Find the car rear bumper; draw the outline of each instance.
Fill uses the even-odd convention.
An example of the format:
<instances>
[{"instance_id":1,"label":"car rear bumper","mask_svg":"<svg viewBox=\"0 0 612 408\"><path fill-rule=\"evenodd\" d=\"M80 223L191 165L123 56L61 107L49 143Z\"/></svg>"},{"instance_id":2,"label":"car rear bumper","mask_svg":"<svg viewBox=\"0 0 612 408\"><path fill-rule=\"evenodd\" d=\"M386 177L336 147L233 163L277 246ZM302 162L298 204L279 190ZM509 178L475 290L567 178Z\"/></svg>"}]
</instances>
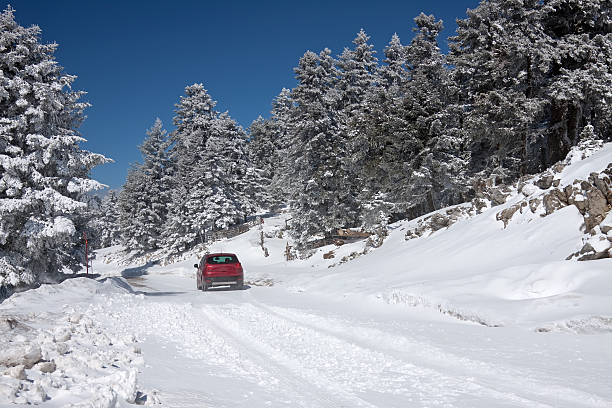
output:
<instances>
[{"instance_id":1,"label":"car rear bumper","mask_svg":"<svg viewBox=\"0 0 612 408\"><path fill-rule=\"evenodd\" d=\"M238 285L242 285L243 281L243 276L222 276L220 277L205 277L204 279L205 283L209 286L213 286Z\"/></svg>"}]
</instances>

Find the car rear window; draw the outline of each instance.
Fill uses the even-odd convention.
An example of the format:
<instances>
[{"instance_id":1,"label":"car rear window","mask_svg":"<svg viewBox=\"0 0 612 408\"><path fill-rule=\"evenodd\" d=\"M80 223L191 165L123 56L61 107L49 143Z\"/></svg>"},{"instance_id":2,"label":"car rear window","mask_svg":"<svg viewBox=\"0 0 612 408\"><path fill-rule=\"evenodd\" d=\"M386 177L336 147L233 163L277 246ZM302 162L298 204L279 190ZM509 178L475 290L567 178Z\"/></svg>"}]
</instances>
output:
<instances>
[{"instance_id":1,"label":"car rear window","mask_svg":"<svg viewBox=\"0 0 612 408\"><path fill-rule=\"evenodd\" d=\"M206 259L206 263L209 264L219 264L236 263L239 261L238 260L235 256L231 255L220 255L218 256L211 256Z\"/></svg>"}]
</instances>

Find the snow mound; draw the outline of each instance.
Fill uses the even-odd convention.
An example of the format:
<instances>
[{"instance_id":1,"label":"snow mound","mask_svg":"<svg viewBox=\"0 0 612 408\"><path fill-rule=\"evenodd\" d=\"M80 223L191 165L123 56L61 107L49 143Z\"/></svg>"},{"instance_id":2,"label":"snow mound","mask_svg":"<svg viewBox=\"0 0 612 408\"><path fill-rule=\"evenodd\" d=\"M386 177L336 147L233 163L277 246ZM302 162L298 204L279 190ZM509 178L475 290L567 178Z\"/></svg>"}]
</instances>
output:
<instances>
[{"instance_id":1,"label":"snow mound","mask_svg":"<svg viewBox=\"0 0 612 408\"><path fill-rule=\"evenodd\" d=\"M89 316L88 309L90 301L105 303L108 297L127 296L133 292L124 279L116 277L99 282L85 278L69 279L58 285L43 285L36 289L16 294L0 305L0 325L3 334L0 338L0 404L39 404L44 402L47 407L82 407L111 408L130 406L145 394L138 388L137 373L143 362L137 339L133 336L114 333L104 328Z\"/></svg>"}]
</instances>

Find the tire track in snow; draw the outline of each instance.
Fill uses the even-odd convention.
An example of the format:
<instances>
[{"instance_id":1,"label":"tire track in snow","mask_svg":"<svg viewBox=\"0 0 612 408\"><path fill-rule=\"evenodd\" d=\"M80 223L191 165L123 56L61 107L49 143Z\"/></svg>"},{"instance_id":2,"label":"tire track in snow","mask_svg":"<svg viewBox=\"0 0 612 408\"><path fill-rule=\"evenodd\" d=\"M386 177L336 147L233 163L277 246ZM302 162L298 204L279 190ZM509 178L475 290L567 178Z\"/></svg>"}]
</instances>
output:
<instances>
[{"instance_id":1,"label":"tire track in snow","mask_svg":"<svg viewBox=\"0 0 612 408\"><path fill-rule=\"evenodd\" d=\"M516 370L510 370L506 367L496 367L489 363L452 354L428 344L411 340L403 336L373 328L358 327L345 320L308 313L293 309L271 307L253 299L252 304L269 313L320 332L388 354L394 358L413 362L424 363L435 370L453 371L455 377L473 385L482 386L482 391L498 398L509 399L530 407L536 404L546 404L542 406L567 407L610 407L610 402L596 395L559 385L547 383L542 379L534 379L534 373ZM483 379L483 373L489 380Z\"/></svg>"},{"instance_id":2,"label":"tire track in snow","mask_svg":"<svg viewBox=\"0 0 612 408\"><path fill-rule=\"evenodd\" d=\"M237 348L247 353L250 359L264 367L281 382L289 386L292 390L291 397L294 401L290 401L292 406L330 408L354 407L375 408L377 407L347 392L340 385L329 379L321 377L317 371L301 365L289 357L280 350L272 347L247 333L234 321L228 321L224 312L231 309L233 313L238 310L238 306L227 307L223 306L221 311L213 311L211 305L205 305L201 310L206 319L214 326L216 331L224 336L228 342L234 343Z\"/></svg>"},{"instance_id":3,"label":"tire track in snow","mask_svg":"<svg viewBox=\"0 0 612 408\"><path fill-rule=\"evenodd\" d=\"M103 321L112 321L113 331L136 332L138 337L154 337L165 343L173 344L179 353L192 359L203 361L202 370L210 375L226 376L228 372L234 374L237 390L243 382L254 384L261 394L265 394L269 397L260 397L277 407L327 408L356 407L373 408L373 406L355 398L348 398L339 389L330 394L326 389L309 382L303 376L295 376L282 365L278 364L250 342L244 340L228 329L228 322L215 313L208 310L219 306L207 305L201 309L201 313L189 303L183 304L160 302L154 302L129 296L121 299L110 299L109 304L94 306L91 311L104 316ZM161 397L171 398L173 404L196 398L184 398L167 394L161 389ZM219 406L217 401L207 398L206 406ZM114 303L115 312L108 314L105 309ZM152 322L148 325L138 324L143 321Z\"/></svg>"},{"instance_id":4,"label":"tire track in snow","mask_svg":"<svg viewBox=\"0 0 612 408\"><path fill-rule=\"evenodd\" d=\"M357 344L354 340L325 329L282 316L265 306L248 304L237 306L217 306L213 312L209 305L202 310L224 328L230 329L232 336L250 344L268 359L273 360L310 382L326 389L331 393L340 393L347 398L356 398L363 403L369 401L376 406L412 406L416 403L425 406L470 406L477 400L481 402L497 401L498 405L506 403L510 406L539 407L552 407L550 405L478 384L473 377L450 377L434 369L415 365L388 352ZM378 394L385 394L393 397L387 400Z\"/></svg>"}]
</instances>

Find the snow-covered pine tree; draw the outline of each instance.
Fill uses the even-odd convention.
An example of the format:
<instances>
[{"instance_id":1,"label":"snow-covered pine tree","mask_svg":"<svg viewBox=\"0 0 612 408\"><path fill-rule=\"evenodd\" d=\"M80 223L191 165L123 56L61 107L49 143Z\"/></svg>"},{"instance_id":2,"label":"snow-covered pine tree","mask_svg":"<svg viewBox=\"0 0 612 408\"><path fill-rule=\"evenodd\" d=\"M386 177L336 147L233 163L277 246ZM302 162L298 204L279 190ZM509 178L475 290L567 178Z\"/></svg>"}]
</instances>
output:
<instances>
[{"instance_id":1,"label":"snow-covered pine tree","mask_svg":"<svg viewBox=\"0 0 612 408\"><path fill-rule=\"evenodd\" d=\"M174 122L176 129L171 136L172 145L170 149L170 158L172 163L171 200L168 210L167 219L163 229L165 247L176 253L184 252L203 240L202 234L205 228L202 222L201 206L204 200L198 196L201 180L204 176L202 159L207 153L207 142L212 130L213 121L218 117L218 112L214 109L216 104L201 84L193 84L185 88L185 96L181 96L180 100L176 107Z\"/></svg>"},{"instance_id":2,"label":"snow-covered pine tree","mask_svg":"<svg viewBox=\"0 0 612 408\"><path fill-rule=\"evenodd\" d=\"M204 201L202 209L206 217L203 221L208 225L212 225L216 228L226 228L231 225L243 222L247 216L254 213L257 209L267 206L270 200L264 189L264 183L258 171L249 163L246 145L247 138L244 131L226 112L220 115L213 123L212 132L207 142L207 154L202 157L202 172L204 179L202 194Z\"/></svg>"},{"instance_id":3,"label":"snow-covered pine tree","mask_svg":"<svg viewBox=\"0 0 612 408\"><path fill-rule=\"evenodd\" d=\"M119 203L118 205L119 194L114 190L110 190L102 199L99 211L98 216L94 222L95 230L97 234L99 246L102 248L108 247L113 245L117 245L121 243L121 234L119 224L120 217L119 212Z\"/></svg>"},{"instance_id":4,"label":"snow-covered pine tree","mask_svg":"<svg viewBox=\"0 0 612 408\"><path fill-rule=\"evenodd\" d=\"M289 154L291 141L290 130L289 131L290 120L294 107L294 103L289 89L283 88L278 96L273 100L270 121L270 126L274 136L273 142L275 147L275 154L274 159L275 172L273 173L269 191L272 199L275 200L275 204L284 204L288 203L288 193L289 179L293 172L293 164L290 160Z\"/></svg>"},{"instance_id":5,"label":"snow-covered pine tree","mask_svg":"<svg viewBox=\"0 0 612 408\"><path fill-rule=\"evenodd\" d=\"M405 63L405 48L395 33L384 51L384 65L378 69L377 80L370 85L363 96L365 109L358 111L357 118L350 123L352 135L350 142L350 158L354 171L359 174L361 190L358 194L361 210L361 223L367 229L374 229L388 221L392 212L396 211L396 206L387 200L390 191L397 191L396 177L404 174L403 162L408 157L400 152L400 142L405 137L408 126L402 113L408 79Z\"/></svg>"},{"instance_id":6,"label":"snow-covered pine tree","mask_svg":"<svg viewBox=\"0 0 612 408\"><path fill-rule=\"evenodd\" d=\"M594 132L604 139L612 138L612 77L612 0L551 0L544 3L542 14L544 30L554 44L554 53L549 85L546 90L546 95L550 102L550 119L548 124L545 163L552 163L564 157L572 146L578 142L581 131L589 124L593 126Z\"/></svg>"},{"instance_id":7,"label":"snow-covered pine tree","mask_svg":"<svg viewBox=\"0 0 612 408\"><path fill-rule=\"evenodd\" d=\"M121 233L121 243L129 250L135 251L137 253L143 253L154 248L155 240L150 236L149 223L151 214L149 196L147 176L140 164L134 164L128 171L125 184L119 194L118 200L119 220L119 225Z\"/></svg>"},{"instance_id":8,"label":"snow-covered pine tree","mask_svg":"<svg viewBox=\"0 0 612 408\"><path fill-rule=\"evenodd\" d=\"M226 113L220 114L214 110L215 104L201 84L195 84L186 88L186 96L182 97L177 107L175 121L177 128L172 137L171 159L173 163L172 200L164 230L165 242L171 252L178 253L185 251L204 241L205 234L214 229L222 229L241 222L257 208L268 203L260 175L249 163L246 146L247 136L243 129Z\"/></svg>"},{"instance_id":9,"label":"snow-covered pine tree","mask_svg":"<svg viewBox=\"0 0 612 408\"><path fill-rule=\"evenodd\" d=\"M161 247L161 237L162 229L167 217L167 208L171 200L170 195L170 189L172 173L173 169L170 160L169 153L170 141L167 133L161 121L158 117L151 128L146 132L147 137L143 143L139 148L143 157L143 163L141 168L145 176L146 188L149 192L148 202L148 210L143 225L146 230L146 235L148 236L147 245L148 249L155 249Z\"/></svg>"},{"instance_id":10,"label":"snow-covered pine tree","mask_svg":"<svg viewBox=\"0 0 612 408\"><path fill-rule=\"evenodd\" d=\"M260 116L249 126L249 141L247 147L248 156L254 172L260 176L262 183L262 187L268 192L275 203L280 203L280 198L278 192L273 191L271 184L279 168L278 164L279 160L277 147L275 141L277 134L272 119L265 119Z\"/></svg>"},{"instance_id":11,"label":"snow-covered pine tree","mask_svg":"<svg viewBox=\"0 0 612 408\"><path fill-rule=\"evenodd\" d=\"M167 134L159 117L146 133L147 137L139 148L143 158L143 163L135 166L131 170L121 193L120 207L121 217L121 228L124 244L127 249L142 252L154 250L161 247L161 237L162 229L167 217L167 207L170 201L170 190L172 166L169 157L169 148L170 142Z\"/></svg>"},{"instance_id":12,"label":"snow-covered pine tree","mask_svg":"<svg viewBox=\"0 0 612 408\"><path fill-rule=\"evenodd\" d=\"M370 199L369 194L362 194L368 191L366 181L362 177L363 171L362 167L364 147L368 145L369 141L366 133L360 131L368 121L370 113L377 108L372 97L375 89L380 81L378 77L378 65L373 45L368 43L369 37L362 28L353 41L353 48L345 48L339 58L337 64L339 71L338 80L336 87L339 97L338 116L340 121L339 128L340 132L336 144L337 153L340 158L341 167L336 173L336 177L343 178L343 194L349 201L344 204L356 218L351 223L356 223L361 211L361 203L366 202ZM367 181L376 181L370 177Z\"/></svg>"},{"instance_id":13,"label":"snow-covered pine tree","mask_svg":"<svg viewBox=\"0 0 612 408\"><path fill-rule=\"evenodd\" d=\"M407 139L408 145L400 149L403 153L411 151L411 161L407 175L407 184L402 183L398 201L405 206L415 207L427 212L463 201L463 194L466 190L464 150L461 135L453 131L455 123L447 114L446 110L452 102L451 97L452 84L450 78L450 73L438 45L438 37L443 27L443 23L432 15L421 14L414 19L416 25L415 36L405 50L409 79L404 102L405 118L411 125Z\"/></svg>"},{"instance_id":14,"label":"snow-covered pine tree","mask_svg":"<svg viewBox=\"0 0 612 408\"><path fill-rule=\"evenodd\" d=\"M351 226L356 223L357 215L356 201L350 188L354 181L346 179L346 142L341 133L341 123L338 110L340 94L335 88L338 74L330 49L325 49L318 55L309 51L304 54L295 70L299 83L292 93L292 98L296 105L291 116L290 131L292 138L289 158L294 164L294 172L289 182L290 194L290 206L292 214L292 225L297 242L302 245L318 234L331 235L337 228Z\"/></svg>"},{"instance_id":15,"label":"snow-covered pine tree","mask_svg":"<svg viewBox=\"0 0 612 408\"><path fill-rule=\"evenodd\" d=\"M54 55L57 45L39 43L40 29L36 26L25 28L16 23L13 10L10 6L0 14L0 287L8 288L29 284L69 268L75 271L80 268L79 259L74 250L82 244L81 237L83 217L78 216L86 210L84 194L103 186L89 177L90 170L95 166L110 161L103 156L82 150L79 144L84 141L77 130L84 118L83 111L89 104L79 101L84 92L72 91L71 86L76 77L62 73L62 68L56 61Z\"/></svg>"},{"instance_id":16,"label":"snow-covered pine tree","mask_svg":"<svg viewBox=\"0 0 612 408\"><path fill-rule=\"evenodd\" d=\"M492 0L481 2L477 9L467 11L468 19L458 20L457 36L451 38L449 63L454 66L454 76L462 91L465 110L463 130L471 145L471 171L482 177L492 175L499 181L509 180L527 172L543 161L538 156L541 150L542 120L545 114L547 103L542 93L553 56L553 44L545 34L541 19L541 0Z\"/></svg>"},{"instance_id":17,"label":"snow-covered pine tree","mask_svg":"<svg viewBox=\"0 0 612 408\"><path fill-rule=\"evenodd\" d=\"M288 160L289 138L288 124L293 106L290 90L284 88L272 103L271 118L267 119L260 117L251 124L249 132L250 140L247 147L250 160L255 172L258 172L265 186L265 190L269 196L272 205L281 205L287 203L287 191L288 179L293 171L293 164Z\"/></svg>"}]
</instances>

